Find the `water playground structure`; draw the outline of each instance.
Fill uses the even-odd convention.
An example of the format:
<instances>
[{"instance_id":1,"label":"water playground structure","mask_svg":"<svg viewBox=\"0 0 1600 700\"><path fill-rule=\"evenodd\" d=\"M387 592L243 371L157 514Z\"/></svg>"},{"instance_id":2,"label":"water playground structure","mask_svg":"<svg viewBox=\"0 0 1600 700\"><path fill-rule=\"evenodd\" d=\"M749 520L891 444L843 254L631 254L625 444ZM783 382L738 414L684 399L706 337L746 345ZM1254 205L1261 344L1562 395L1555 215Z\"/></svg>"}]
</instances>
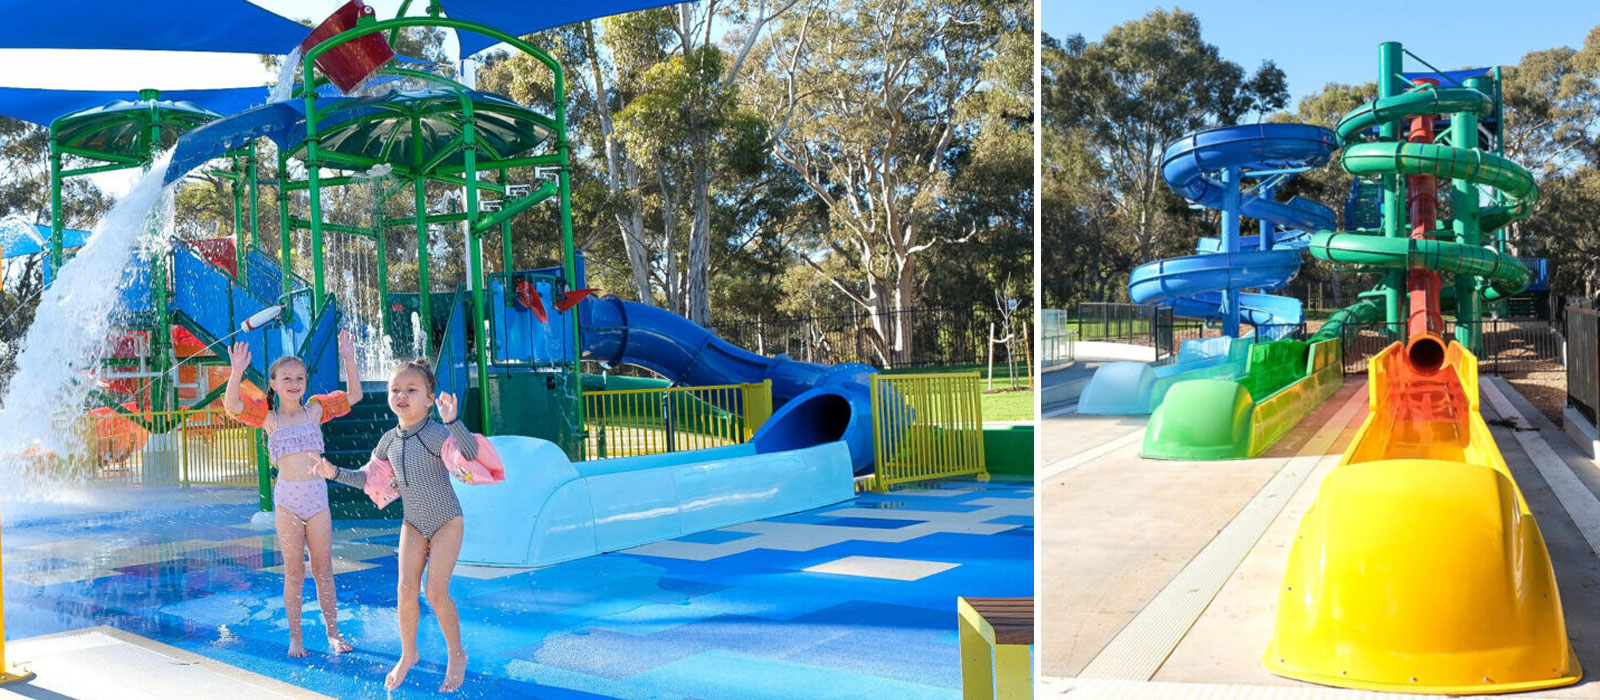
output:
<instances>
[{"instance_id":1,"label":"water playground structure","mask_svg":"<svg viewBox=\"0 0 1600 700\"><path fill-rule=\"evenodd\" d=\"M1365 402L1357 393L1318 413L1321 428L1258 462L1283 465L1246 509L1268 494L1262 513L1278 513L1311 467L1348 424L1365 415L1325 479L1306 481L1308 509L1291 533L1260 520L1261 531L1289 553L1270 613L1257 606L1272 628L1259 664L1273 674L1306 682L1365 690L1442 694L1503 693L1573 685L1583 676L1569 637L1549 547L1480 409L1480 318L1531 284L1531 270L1506 251L1506 226L1531 214L1539 192L1530 170L1503 157L1501 79L1498 68L1443 71L1406 72L1401 44L1381 45L1377 98L1346 114L1334 128L1269 124L1213 129L1185 137L1168 147L1162 166L1169 183L1192 201L1223 210L1222 240L1201 243L1199 255L1152 263L1134 271L1129 286L1137 301L1158 301L1221 321L1225 337L1190 342L1170 366L1107 365L1083 395L1084 413L1154 413L1125 437L1146 458L1196 461L1258 457L1344 385L1341 354L1353 328L1385 333L1389 344L1368 362ZM1273 324L1299 313L1290 301L1238 292L1282 285L1298 264L1299 251L1381 277L1359 302L1335 312L1307 341L1272 337ZM1337 149L1338 164L1355 177L1342 231L1323 221L1289 233L1282 218L1324 209L1290 201L1262 209L1251 201L1289 173L1322 164ZM1121 678L1137 644L1116 638L1080 671L1087 678ZM1218 619L1201 618L1195 629L1238 625L1243 595L1259 602L1264 592L1217 580L1229 601ZM1201 639L1180 644L1166 663L1192 670L1215 662ZM1264 222L1252 246L1236 238L1240 212ZM1181 473L1147 461L1137 468L1170 475ZM1154 600L1144 613L1173 610ZM1256 179L1255 188L1239 192L1241 179ZM1239 335L1240 322L1256 326L1253 334ZM1123 630L1144 629L1137 618Z\"/></svg>"},{"instance_id":2,"label":"water playground structure","mask_svg":"<svg viewBox=\"0 0 1600 700\"><path fill-rule=\"evenodd\" d=\"M163 150L173 151L163 179L171 185L199 167L231 182L235 225L232 237L174 241L144 261L118 291L123 332L104 368L98 413L114 413L154 436L173 430L174 413L206 407L223 394L228 341L246 341L253 351L246 392L261 392L270 360L290 353L306 361L311 394L341 387L334 339L346 327L383 358L425 353L438 369L441 390L463 396L463 418L507 456L538 461L540 474L507 469L512 479L500 488L460 490L468 511L505 519L505 529L468 534L461 561L512 566L540 565L848 500L856 482L927 432L915 425L938 411L918 404L915 391L873 386L877 371L861 363L829 366L753 354L668 311L593 293L573 241L563 67L517 35L590 16L553 18L493 2L431 3L426 15L380 20L358 3L348 4L300 43L274 101L251 107L234 91L191 91L181 96L155 90L50 117L52 225L44 244L13 251L46 255L44 282L53 284L79 236L64 228L60 196L65 179L114 170L150 168ZM389 48L399 31L415 26L458 31L465 51L500 42L546 68L553 87L550 104L532 108L425 69ZM581 360L645 367L687 390L655 407L584 401L603 378L583 374ZM598 412L615 421L651 409L668 415L670 453L616 458L595 428ZM330 461L356 468L392 420L381 400L372 400L327 426ZM516 265L510 221L541 209L559 222L560 265L534 269ZM430 226L459 233L467 280L453 292L432 291ZM920 457L949 451L982 426L974 397L962 405L962 421L904 451ZM340 187L372 185L376 192L368 221L333 220L326 212ZM260 238L259 191L275 187L283 234L275 251ZM336 513L343 517L398 517L398 507L377 513L358 492L335 486ZM257 170L263 136L276 146L278 181L264 181ZM674 429L682 446L698 430L724 436L716 449L671 450ZM263 510L271 509L267 460L257 435L255 449ZM398 268L416 276L417 293L390 292ZM490 273L483 248L498 233L501 265ZM640 1L591 9L596 16L659 4ZM958 456L982 473L981 441ZM416 235L413 250L392 261L398 235ZM449 15L499 18L511 32ZM460 193L440 202L428 185ZM39 99L26 105L42 110L59 102ZM410 198L410 215L391 214Z\"/></svg>"}]
</instances>

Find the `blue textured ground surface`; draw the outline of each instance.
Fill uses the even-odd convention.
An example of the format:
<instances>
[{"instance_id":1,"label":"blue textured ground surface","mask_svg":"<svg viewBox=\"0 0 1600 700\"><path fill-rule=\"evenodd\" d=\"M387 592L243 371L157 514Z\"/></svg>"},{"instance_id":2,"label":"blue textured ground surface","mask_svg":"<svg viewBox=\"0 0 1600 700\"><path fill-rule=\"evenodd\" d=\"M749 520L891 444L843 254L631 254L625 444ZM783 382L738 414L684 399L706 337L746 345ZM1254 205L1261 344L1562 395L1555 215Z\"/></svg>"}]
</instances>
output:
<instances>
[{"instance_id":1,"label":"blue textured ground surface","mask_svg":"<svg viewBox=\"0 0 1600 700\"><path fill-rule=\"evenodd\" d=\"M452 585L471 662L461 697L523 697L559 699L759 700L763 699L960 698L955 596L1032 596L1032 488L1020 483L945 482L691 536L537 570L459 568ZM246 489L198 488L185 491L151 489L120 495L118 504L9 515L4 529L5 629L12 640L104 623L339 698L385 697L380 680L399 652L395 615L396 524L382 521L336 521L335 550L341 625L358 650L341 658L328 655L309 580L304 628L310 659L287 659L280 556L271 532L248 527L254 493ZM398 698L432 696L443 675L444 640L424 603L420 642L423 659Z\"/></svg>"}]
</instances>

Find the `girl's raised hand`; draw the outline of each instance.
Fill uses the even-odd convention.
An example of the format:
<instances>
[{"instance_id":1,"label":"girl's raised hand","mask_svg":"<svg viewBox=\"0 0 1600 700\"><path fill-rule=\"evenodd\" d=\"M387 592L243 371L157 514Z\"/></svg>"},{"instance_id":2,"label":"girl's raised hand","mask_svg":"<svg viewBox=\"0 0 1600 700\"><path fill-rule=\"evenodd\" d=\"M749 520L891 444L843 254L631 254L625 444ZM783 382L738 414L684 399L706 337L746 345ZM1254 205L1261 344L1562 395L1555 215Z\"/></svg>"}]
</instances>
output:
<instances>
[{"instance_id":1,"label":"girl's raised hand","mask_svg":"<svg viewBox=\"0 0 1600 700\"><path fill-rule=\"evenodd\" d=\"M235 376L242 376L249 365L251 360L251 354L248 343L242 342L236 342L230 346L228 353L231 373Z\"/></svg>"},{"instance_id":2,"label":"girl's raised hand","mask_svg":"<svg viewBox=\"0 0 1600 700\"><path fill-rule=\"evenodd\" d=\"M341 331L338 337L338 350L341 357L348 361L353 361L355 354L352 337L347 329Z\"/></svg>"},{"instance_id":3,"label":"girl's raised hand","mask_svg":"<svg viewBox=\"0 0 1600 700\"><path fill-rule=\"evenodd\" d=\"M448 423L454 421L457 415L457 405L456 398L451 393L441 393L436 402L442 422Z\"/></svg>"}]
</instances>

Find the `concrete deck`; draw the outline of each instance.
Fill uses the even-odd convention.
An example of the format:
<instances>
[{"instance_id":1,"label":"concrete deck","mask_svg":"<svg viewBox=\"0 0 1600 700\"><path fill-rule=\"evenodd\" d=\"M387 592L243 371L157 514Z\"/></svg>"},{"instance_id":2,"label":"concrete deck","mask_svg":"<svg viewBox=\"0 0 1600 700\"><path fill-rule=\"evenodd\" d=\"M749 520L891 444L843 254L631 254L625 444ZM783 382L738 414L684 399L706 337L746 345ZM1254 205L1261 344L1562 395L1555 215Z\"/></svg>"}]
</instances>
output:
<instances>
[{"instance_id":1,"label":"concrete deck","mask_svg":"<svg viewBox=\"0 0 1600 700\"><path fill-rule=\"evenodd\" d=\"M175 697L174 689L181 688L184 697L244 700L322 699L326 696L110 627L103 626L12 641L7 644L8 661L37 675L30 680L0 686L0 699L11 698L97 700L156 700Z\"/></svg>"},{"instance_id":2,"label":"concrete deck","mask_svg":"<svg viewBox=\"0 0 1600 700\"><path fill-rule=\"evenodd\" d=\"M1216 462L1168 462L1137 457L1145 419L1066 415L1043 420L1040 431L1041 543L1041 697L1285 697L1397 697L1319 687L1275 676L1262 669L1258 661L1270 638L1276 594L1295 528L1366 413L1366 381L1355 377L1260 459ZM1487 420L1518 416L1523 432L1492 424L1490 428L1540 525L1556 571L1571 641L1589 673L1579 685L1538 693L1537 698L1600 698L1600 600L1592 591L1600 580L1600 558L1576 521L1590 524L1590 536L1600 543L1600 469L1564 433L1497 377L1484 377L1482 411Z\"/></svg>"}]
</instances>

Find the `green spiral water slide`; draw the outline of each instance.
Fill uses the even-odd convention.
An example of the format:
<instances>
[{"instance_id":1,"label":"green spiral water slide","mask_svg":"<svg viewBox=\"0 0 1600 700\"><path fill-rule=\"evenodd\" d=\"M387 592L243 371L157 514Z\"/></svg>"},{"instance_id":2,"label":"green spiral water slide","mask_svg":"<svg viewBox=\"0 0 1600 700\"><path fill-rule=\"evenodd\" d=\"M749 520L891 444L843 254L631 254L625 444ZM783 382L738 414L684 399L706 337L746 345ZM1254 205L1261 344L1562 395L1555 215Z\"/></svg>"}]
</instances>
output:
<instances>
[{"instance_id":1,"label":"green spiral water slide","mask_svg":"<svg viewBox=\"0 0 1600 700\"><path fill-rule=\"evenodd\" d=\"M1315 233L1309 245L1312 255L1328 261L1390 271L1425 269L1457 274L1454 297L1458 318L1476 320L1480 315L1478 298L1491 301L1519 293L1530 283L1531 273L1515 258L1478 244L1481 236L1529 215L1539 191L1529 170L1494 153L1468 146L1477 144L1477 118L1495 113L1495 101L1481 89L1489 83L1486 78L1471 78L1464 87L1424 86L1363 105L1341 119L1335 131L1346 146L1341 156L1341 165L1356 177L1426 175L1455 181L1453 205L1457 215L1454 229L1433 231L1429 236L1448 236L1454 240L1404 238L1402 206L1398 194L1386 195L1386 229ZM1397 332L1400 327L1398 304L1404 281L1395 275L1371 295L1389 297L1393 304L1380 304L1369 298L1335 313L1313 338L1340 338L1346 325L1388 321ZM1371 128L1393 124L1410 116L1451 115L1450 144L1393 141L1349 143ZM1500 193L1500 204L1479 210L1478 185L1492 187ZM1477 352L1477 328L1458 325L1457 339Z\"/></svg>"}]
</instances>

